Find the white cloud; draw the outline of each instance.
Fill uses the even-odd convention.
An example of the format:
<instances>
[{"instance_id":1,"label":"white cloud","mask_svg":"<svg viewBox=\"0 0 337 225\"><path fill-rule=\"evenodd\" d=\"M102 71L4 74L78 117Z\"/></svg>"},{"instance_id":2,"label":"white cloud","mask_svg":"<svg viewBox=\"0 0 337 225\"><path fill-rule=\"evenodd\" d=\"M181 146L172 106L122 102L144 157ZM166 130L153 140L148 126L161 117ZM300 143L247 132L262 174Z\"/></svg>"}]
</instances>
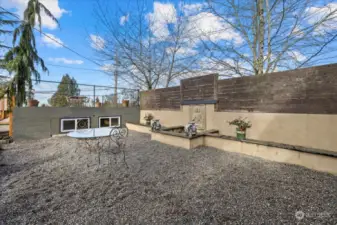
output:
<instances>
[{"instance_id":1,"label":"white cloud","mask_svg":"<svg viewBox=\"0 0 337 225\"><path fill-rule=\"evenodd\" d=\"M124 26L124 25L129 19L129 14L126 15L121 17L120 20L120 25Z\"/></svg>"},{"instance_id":2,"label":"white cloud","mask_svg":"<svg viewBox=\"0 0 337 225\"><path fill-rule=\"evenodd\" d=\"M295 61L299 62L303 61L307 59L307 57L298 51L290 51L292 52L288 52L288 55L294 59Z\"/></svg>"},{"instance_id":3,"label":"white cloud","mask_svg":"<svg viewBox=\"0 0 337 225\"><path fill-rule=\"evenodd\" d=\"M317 27L316 32L321 33L325 33L326 31L333 30L337 29L337 3L330 3L326 5L321 7L310 7L305 10L308 14L308 20L307 20L309 24L313 25L316 23L320 23L321 21L325 21Z\"/></svg>"},{"instance_id":4,"label":"white cloud","mask_svg":"<svg viewBox=\"0 0 337 225\"><path fill-rule=\"evenodd\" d=\"M99 50L103 49L105 45L105 40L101 37L97 35L90 34L91 46L91 47L96 49Z\"/></svg>"},{"instance_id":5,"label":"white cloud","mask_svg":"<svg viewBox=\"0 0 337 225\"><path fill-rule=\"evenodd\" d=\"M182 4L180 7L186 17L187 16L193 15L200 12L206 5L206 3L196 3L192 4Z\"/></svg>"},{"instance_id":6,"label":"white cloud","mask_svg":"<svg viewBox=\"0 0 337 225\"><path fill-rule=\"evenodd\" d=\"M99 70L102 70L108 72L114 71L114 65L112 64L105 64L99 68L101 69Z\"/></svg>"},{"instance_id":7,"label":"white cloud","mask_svg":"<svg viewBox=\"0 0 337 225\"><path fill-rule=\"evenodd\" d=\"M79 65L85 63L81 60L75 60L64 58L48 58L49 61L56 63L72 64L76 64Z\"/></svg>"},{"instance_id":8,"label":"white cloud","mask_svg":"<svg viewBox=\"0 0 337 225\"><path fill-rule=\"evenodd\" d=\"M173 4L169 3L165 4L165 3L154 2L154 9L153 13L151 13L147 14L147 18L150 24L150 28L154 36L159 39L164 39L169 36L170 33L168 28L168 24L175 24L177 21L177 13L175 8Z\"/></svg>"},{"instance_id":9,"label":"white cloud","mask_svg":"<svg viewBox=\"0 0 337 225\"><path fill-rule=\"evenodd\" d=\"M197 44L201 40L210 40L214 42L222 40L233 41L237 46L243 43L242 37L228 24L221 18L209 12L202 12L205 5L204 3L196 3L194 4L182 4L178 7L187 17L187 21L184 21L185 32L183 36L185 42L188 42L190 47L192 47ZM147 18L150 23L150 28L157 41L165 40L169 37L170 33L168 26L170 24L176 25L177 21L177 11L174 5L169 3L165 4L164 3L154 2L154 12L147 14Z\"/></svg>"},{"instance_id":10,"label":"white cloud","mask_svg":"<svg viewBox=\"0 0 337 225\"><path fill-rule=\"evenodd\" d=\"M60 19L64 13L65 13L69 12L59 7L59 3L58 0L40 0L41 3L48 8L50 12L54 15L55 18ZM3 7L8 8L13 8L17 9L17 13L19 14L22 19L23 17L23 13L27 6L28 0L4 0L6 1L2 1ZM42 26L44 27L52 30L57 28L57 24L42 11L41 12L42 22Z\"/></svg>"},{"instance_id":11,"label":"white cloud","mask_svg":"<svg viewBox=\"0 0 337 225\"><path fill-rule=\"evenodd\" d=\"M250 75L252 72L251 66L247 63L243 61L237 62L230 58L226 58L220 61L213 61L212 59L204 57L204 58L200 59L198 63L200 68L200 70L199 75L203 75L213 73L217 73L222 76L235 77L240 76L237 72L238 70L241 74L246 75Z\"/></svg>"},{"instance_id":12,"label":"white cloud","mask_svg":"<svg viewBox=\"0 0 337 225\"><path fill-rule=\"evenodd\" d=\"M42 43L43 43L47 46L55 48L59 48L62 47L63 42L58 38L54 35L49 33L44 33L48 36L43 35L41 41L42 39Z\"/></svg>"},{"instance_id":13,"label":"white cloud","mask_svg":"<svg viewBox=\"0 0 337 225\"><path fill-rule=\"evenodd\" d=\"M178 49L176 53L177 55L188 56L192 56L198 54L198 51L192 48L186 47L182 47ZM168 54L172 54L175 49L175 48L170 47L166 49L166 51Z\"/></svg>"},{"instance_id":14,"label":"white cloud","mask_svg":"<svg viewBox=\"0 0 337 225\"><path fill-rule=\"evenodd\" d=\"M185 36L190 40L191 43L196 44L200 39L205 41L209 40L215 42L222 40L233 41L235 45L239 45L243 43L242 37L228 24L219 17L209 12L202 12L198 14L190 17L186 29L189 35Z\"/></svg>"}]
</instances>

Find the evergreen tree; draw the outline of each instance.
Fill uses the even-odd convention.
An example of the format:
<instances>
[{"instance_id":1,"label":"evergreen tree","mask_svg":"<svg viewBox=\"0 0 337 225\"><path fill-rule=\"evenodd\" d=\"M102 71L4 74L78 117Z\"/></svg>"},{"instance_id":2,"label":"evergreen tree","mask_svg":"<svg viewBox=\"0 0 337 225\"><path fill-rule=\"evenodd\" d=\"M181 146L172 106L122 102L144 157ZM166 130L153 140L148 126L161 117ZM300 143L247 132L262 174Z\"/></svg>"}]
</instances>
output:
<instances>
[{"instance_id":1,"label":"evergreen tree","mask_svg":"<svg viewBox=\"0 0 337 225\"><path fill-rule=\"evenodd\" d=\"M17 20L9 19L11 17L16 17L16 15L15 14L10 12L6 10L2 7L0 7L0 35L7 35L12 33L12 30L8 30L8 26L14 26L14 25L19 22ZM0 49L3 48L7 48L9 49L10 47L4 44L3 41L0 40Z\"/></svg>"},{"instance_id":2,"label":"evergreen tree","mask_svg":"<svg viewBox=\"0 0 337 225\"><path fill-rule=\"evenodd\" d=\"M68 96L69 97L74 96L79 96L80 94L80 90L77 83L75 79L70 77L67 73L62 78L61 83L58 85L57 90L53 95L48 101L51 106L56 107L62 107L69 106Z\"/></svg>"},{"instance_id":3,"label":"evergreen tree","mask_svg":"<svg viewBox=\"0 0 337 225\"><path fill-rule=\"evenodd\" d=\"M26 103L27 95L32 89L32 74L38 82L40 79L40 73L35 66L40 66L43 72L48 72L48 70L44 63L43 59L39 57L37 52L34 33L34 29L37 21L41 32L41 11L44 11L46 15L53 19L56 22L58 22L48 9L38 0L29 0L27 7L24 12L24 18L20 25L13 31L13 45L16 45L6 53L4 59L4 66L9 72L14 74L14 77L9 88L9 96L16 96L16 105L21 106ZM20 37L17 45L16 44L19 37Z\"/></svg>"}]
</instances>

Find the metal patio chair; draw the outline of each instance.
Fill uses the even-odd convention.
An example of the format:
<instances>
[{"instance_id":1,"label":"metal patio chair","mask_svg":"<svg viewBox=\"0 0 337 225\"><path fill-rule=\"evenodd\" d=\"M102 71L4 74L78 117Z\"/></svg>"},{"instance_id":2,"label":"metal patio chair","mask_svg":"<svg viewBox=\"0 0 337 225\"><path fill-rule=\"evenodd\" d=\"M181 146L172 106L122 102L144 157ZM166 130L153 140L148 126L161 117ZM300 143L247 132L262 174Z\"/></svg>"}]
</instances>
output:
<instances>
[{"instance_id":1,"label":"metal patio chair","mask_svg":"<svg viewBox=\"0 0 337 225\"><path fill-rule=\"evenodd\" d=\"M114 155L115 163L116 161L116 155L122 153L123 155L123 160L127 167L127 164L125 158L125 149L129 132L128 127L127 129L126 125L122 125L121 127L112 128L112 129L110 132L109 140L109 144L108 151Z\"/></svg>"}]
</instances>

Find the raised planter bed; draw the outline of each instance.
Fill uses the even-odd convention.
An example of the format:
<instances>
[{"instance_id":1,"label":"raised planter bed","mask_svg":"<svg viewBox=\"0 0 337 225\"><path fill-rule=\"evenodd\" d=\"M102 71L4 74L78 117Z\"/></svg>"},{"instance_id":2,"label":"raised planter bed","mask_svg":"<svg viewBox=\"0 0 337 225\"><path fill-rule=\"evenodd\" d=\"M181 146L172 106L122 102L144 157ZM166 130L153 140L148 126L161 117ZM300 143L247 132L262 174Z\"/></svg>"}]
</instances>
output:
<instances>
[{"instance_id":1,"label":"raised planter bed","mask_svg":"<svg viewBox=\"0 0 337 225\"><path fill-rule=\"evenodd\" d=\"M325 150L302 147L303 146L294 146L290 145L264 141L247 139L245 140L239 140L235 137L230 136L220 135L217 130L209 130L192 137L187 137L183 131L183 126L166 127L157 132L151 132L150 126L144 126L146 125L128 123L129 129L151 134L151 139L166 144L188 149L192 149L201 146L207 146L217 148L226 151L240 153L278 162L300 165L312 169L320 171L332 173L337 175L337 153Z\"/></svg>"},{"instance_id":2,"label":"raised planter bed","mask_svg":"<svg viewBox=\"0 0 337 225\"><path fill-rule=\"evenodd\" d=\"M133 130L138 132L151 134L152 133L151 131L151 127L147 125L143 124L135 123L127 122L126 125L128 128L128 129Z\"/></svg>"}]
</instances>

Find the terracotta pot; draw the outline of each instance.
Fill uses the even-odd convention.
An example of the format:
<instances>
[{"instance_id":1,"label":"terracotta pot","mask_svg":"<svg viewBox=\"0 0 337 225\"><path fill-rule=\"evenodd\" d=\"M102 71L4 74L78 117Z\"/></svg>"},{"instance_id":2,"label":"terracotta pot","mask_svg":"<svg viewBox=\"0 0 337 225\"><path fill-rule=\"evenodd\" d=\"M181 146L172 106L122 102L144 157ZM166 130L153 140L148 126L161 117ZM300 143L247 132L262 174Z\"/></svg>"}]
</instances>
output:
<instances>
[{"instance_id":1,"label":"terracotta pot","mask_svg":"<svg viewBox=\"0 0 337 225\"><path fill-rule=\"evenodd\" d=\"M95 107L98 107L96 108L101 107L101 103L100 102L96 102L95 105Z\"/></svg>"},{"instance_id":2,"label":"terracotta pot","mask_svg":"<svg viewBox=\"0 0 337 225\"><path fill-rule=\"evenodd\" d=\"M123 100L122 103L123 107L128 107L129 105L129 100Z\"/></svg>"},{"instance_id":3,"label":"terracotta pot","mask_svg":"<svg viewBox=\"0 0 337 225\"><path fill-rule=\"evenodd\" d=\"M39 101L35 99L32 99L28 100L28 106L31 107L37 107L39 103Z\"/></svg>"}]
</instances>

